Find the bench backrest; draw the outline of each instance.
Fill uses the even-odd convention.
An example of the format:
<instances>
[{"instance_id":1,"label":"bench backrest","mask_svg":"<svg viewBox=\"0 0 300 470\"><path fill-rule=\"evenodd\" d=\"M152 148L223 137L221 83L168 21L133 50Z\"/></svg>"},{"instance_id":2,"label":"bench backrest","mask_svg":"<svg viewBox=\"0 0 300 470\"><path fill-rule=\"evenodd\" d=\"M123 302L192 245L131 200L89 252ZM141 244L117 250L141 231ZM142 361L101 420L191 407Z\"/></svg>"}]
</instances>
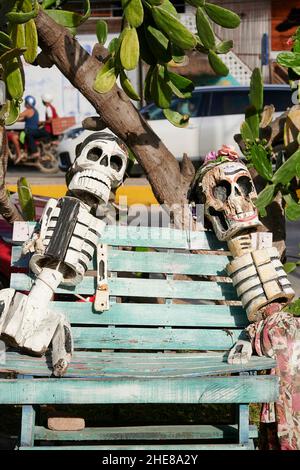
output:
<instances>
[{"instance_id":1,"label":"bench backrest","mask_svg":"<svg viewBox=\"0 0 300 470\"><path fill-rule=\"evenodd\" d=\"M95 312L91 302L75 302L74 293L84 296L94 294L96 289L95 258L91 263L84 279L76 288L62 287L57 288L57 300L53 302L52 308L64 312L71 322L76 349L93 349L150 351L171 350L180 351L193 350L198 351L207 350L222 351L230 349L237 339L240 332L248 323L246 314L238 301L236 292L227 276L225 267L229 259L227 245L219 242L211 232L194 232L163 228L108 226L100 242L109 244L108 254L110 309L102 313ZM21 291L29 291L34 278L29 273L13 273L11 277L11 287ZM14 246L12 252L12 267L17 268L28 268L28 258L20 258L21 246ZM15 238L20 241L27 239L35 224L24 224L15 230ZM203 253L195 254L190 250L203 250Z\"/></svg>"}]
</instances>

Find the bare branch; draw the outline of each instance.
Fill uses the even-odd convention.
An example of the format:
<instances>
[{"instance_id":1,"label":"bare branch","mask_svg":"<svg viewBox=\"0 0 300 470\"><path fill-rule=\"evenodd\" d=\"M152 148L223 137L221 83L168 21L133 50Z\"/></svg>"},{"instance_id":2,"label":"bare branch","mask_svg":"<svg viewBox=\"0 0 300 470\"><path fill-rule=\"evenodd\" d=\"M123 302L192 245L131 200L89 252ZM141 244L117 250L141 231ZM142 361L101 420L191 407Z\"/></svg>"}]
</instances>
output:
<instances>
[{"instance_id":1,"label":"bare branch","mask_svg":"<svg viewBox=\"0 0 300 470\"><path fill-rule=\"evenodd\" d=\"M39 44L43 51L68 79L88 100L95 108L101 119L107 126L113 132L125 142L131 149L144 170L151 185L155 196L160 203L171 205L177 204L181 206L187 203L186 194L186 184L181 174L178 162L147 123L122 90L116 86L109 92L104 94L97 93L93 88L94 81L100 67L100 59L106 54L104 49L93 52L97 57L90 56L71 35L66 28L62 27L55 22L41 9L35 20L39 37Z\"/></svg>"},{"instance_id":2,"label":"bare branch","mask_svg":"<svg viewBox=\"0 0 300 470\"><path fill-rule=\"evenodd\" d=\"M5 180L7 167L8 155L8 148L6 132L4 127L0 126L0 213L9 223L13 223L15 221L20 221L24 220L21 215L18 211L16 207L12 204L8 197L6 189Z\"/></svg>"}]
</instances>

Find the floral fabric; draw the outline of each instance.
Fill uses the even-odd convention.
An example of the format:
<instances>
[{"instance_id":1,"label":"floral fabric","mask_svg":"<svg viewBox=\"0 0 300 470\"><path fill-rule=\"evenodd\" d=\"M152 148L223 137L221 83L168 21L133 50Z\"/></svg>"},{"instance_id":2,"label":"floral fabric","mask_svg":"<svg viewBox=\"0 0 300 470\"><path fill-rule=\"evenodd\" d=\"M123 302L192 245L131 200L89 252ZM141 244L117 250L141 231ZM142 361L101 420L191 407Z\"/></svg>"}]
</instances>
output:
<instances>
[{"instance_id":1,"label":"floral fabric","mask_svg":"<svg viewBox=\"0 0 300 470\"><path fill-rule=\"evenodd\" d=\"M261 413L261 423L277 423L277 434L278 440L272 438L268 444L268 449L274 449L279 447L282 450L300 450L300 318L294 317L288 313L284 312L278 312L268 317L264 320L251 324L247 328L254 349L258 355L271 357L276 359L278 367L270 372L276 374L280 377L280 392L278 400L273 404L264 404ZM270 435L274 437L274 433L266 433ZM265 443L262 447L266 447Z\"/></svg>"}]
</instances>

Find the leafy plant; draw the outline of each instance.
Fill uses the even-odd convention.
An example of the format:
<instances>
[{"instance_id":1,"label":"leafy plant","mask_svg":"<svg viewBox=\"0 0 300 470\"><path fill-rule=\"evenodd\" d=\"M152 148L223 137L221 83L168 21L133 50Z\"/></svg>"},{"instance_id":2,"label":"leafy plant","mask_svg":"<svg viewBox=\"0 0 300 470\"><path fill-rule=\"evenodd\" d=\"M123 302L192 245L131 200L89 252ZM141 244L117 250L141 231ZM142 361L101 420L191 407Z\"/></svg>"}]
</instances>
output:
<instances>
[{"instance_id":1,"label":"leafy plant","mask_svg":"<svg viewBox=\"0 0 300 470\"><path fill-rule=\"evenodd\" d=\"M20 107L25 87L25 81L23 65L21 58L22 56L27 63L33 63L36 59L38 52L38 38L36 25L34 21L39 12L40 8L44 9L49 16L62 25L70 29L71 33L75 33L75 29L89 17L91 12L89 0L83 0L84 13L83 15L70 11L66 11L59 8L61 2L58 0L44 0L41 5L37 0L8 0L5 4L1 1L1 21L0 42L0 78L5 81L6 89L6 104L1 111L0 120L7 125L13 124L18 118L20 111Z\"/></svg>"},{"instance_id":2,"label":"leafy plant","mask_svg":"<svg viewBox=\"0 0 300 470\"><path fill-rule=\"evenodd\" d=\"M284 67L288 68L289 75L291 80L297 79L300 75L300 27L296 31L290 40L292 46L291 51L286 51L278 54L277 58L277 62Z\"/></svg>"},{"instance_id":3,"label":"leafy plant","mask_svg":"<svg viewBox=\"0 0 300 470\"><path fill-rule=\"evenodd\" d=\"M294 316L300 316L300 299L298 299L296 300L285 307L284 310L285 311L292 314Z\"/></svg>"},{"instance_id":4,"label":"leafy plant","mask_svg":"<svg viewBox=\"0 0 300 470\"><path fill-rule=\"evenodd\" d=\"M219 55L227 53L233 46L232 40L217 43L212 26L213 22L226 28L236 28L241 22L237 14L227 9L202 0L188 0L191 4L197 7L196 15L197 35L194 34L182 24L176 9L170 0L122 0L123 15L122 30L118 38L113 40L108 46L109 54L94 80L94 89L100 93L107 93L112 89L119 76L121 86L126 94L133 100L140 99L125 71L136 69L140 58L150 66L145 87L145 99L153 101L162 108L167 119L176 126L183 127L188 124L189 115L180 115L170 109L171 101L174 95L180 98L188 97L194 86L191 81L175 73L169 74L168 64L184 62L187 50L197 50L207 55L211 66L218 75L228 75L228 69ZM66 2L58 0L45 0L40 3L36 0L9 0L6 13L7 31L0 31L0 61L8 92L8 100L4 117L7 124L11 124L18 118L20 105L24 90L24 75L21 56L29 63L34 62L37 56L38 44L37 29L34 21L41 7L55 21L68 29L74 35L78 26L88 19L91 13L89 0L82 0L83 14L63 9ZM107 38L107 23L103 20L98 20L96 27L96 33L99 44L105 45Z\"/></svg>"},{"instance_id":5,"label":"leafy plant","mask_svg":"<svg viewBox=\"0 0 300 470\"><path fill-rule=\"evenodd\" d=\"M249 96L250 104L245 113L245 120L241 127L241 136L243 140L243 152L247 159L250 166L254 167L258 173L267 183L265 187L258 196L256 201L256 205L262 217L266 216L266 207L272 202L279 191L283 194L285 202L285 211L286 217L290 220L297 220L300 216L300 206L295 193L291 188L291 181L297 176L300 163L300 150L299 148L284 162L274 171L272 163L275 156L273 148L267 142L263 137L263 130L270 123L274 109L267 108L265 113L263 109L263 83L260 70L256 68L252 73Z\"/></svg>"},{"instance_id":6,"label":"leafy plant","mask_svg":"<svg viewBox=\"0 0 300 470\"><path fill-rule=\"evenodd\" d=\"M30 221L34 221L36 218L36 214L33 196L32 193L31 188L25 177L20 177L17 182L17 188L20 206L21 208L22 214L25 220Z\"/></svg>"},{"instance_id":7,"label":"leafy plant","mask_svg":"<svg viewBox=\"0 0 300 470\"><path fill-rule=\"evenodd\" d=\"M18 117L19 113L25 86L24 73L22 62L19 58L23 55L26 62L31 63L35 60L38 50L38 40L36 26L34 20L38 13L39 7L37 0L21 0L23 1L9 0L6 5L6 10L5 17L7 21L7 31L0 31L0 74L6 85L7 99L7 103L3 114L0 120L5 120L6 124L12 124Z\"/></svg>"},{"instance_id":8,"label":"leafy plant","mask_svg":"<svg viewBox=\"0 0 300 470\"><path fill-rule=\"evenodd\" d=\"M150 66L146 79L144 95L147 101L153 101L164 110L164 114L169 121L179 127L187 126L189 116L176 113L170 109L171 101L174 95L180 98L189 97L194 85L191 81L175 73L168 73L168 63L179 63L184 61L186 51L196 49L208 55L210 64L217 74L228 75L228 69L218 55L226 53L232 48L232 41L227 41L217 44L215 36L212 28L211 21L226 27L236 28L240 22L240 17L231 11L201 0L193 0L189 2L197 7L196 20L198 35L195 35L182 24L175 8L169 0L127 0L121 2L124 9L124 26L117 43L108 60L113 60L116 79L120 74L122 88L130 98L135 99L139 98L128 78L124 80L124 70L130 70L135 68L140 58ZM98 76L94 86L97 91L102 92L102 81L105 81L105 77ZM113 80L111 80L111 88L113 85Z\"/></svg>"}]
</instances>

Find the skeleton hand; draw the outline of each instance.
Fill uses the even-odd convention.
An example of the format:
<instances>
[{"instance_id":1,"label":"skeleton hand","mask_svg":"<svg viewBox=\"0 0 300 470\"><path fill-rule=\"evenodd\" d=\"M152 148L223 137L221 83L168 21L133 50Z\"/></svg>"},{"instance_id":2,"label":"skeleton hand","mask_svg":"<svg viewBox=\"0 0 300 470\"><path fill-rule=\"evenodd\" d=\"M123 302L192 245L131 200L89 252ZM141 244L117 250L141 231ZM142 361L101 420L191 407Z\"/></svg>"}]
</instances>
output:
<instances>
[{"instance_id":1,"label":"skeleton hand","mask_svg":"<svg viewBox=\"0 0 300 470\"><path fill-rule=\"evenodd\" d=\"M246 363L250 360L252 353L252 347L251 342L242 340L238 340L236 344L234 345L230 351L228 358L228 363L231 364L242 364Z\"/></svg>"},{"instance_id":2,"label":"skeleton hand","mask_svg":"<svg viewBox=\"0 0 300 470\"><path fill-rule=\"evenodd\" d=\"M64 375L71 360L73 352L73 343L71 331L71 327L69 323L61 313L60 319L53 337L52 342L52 359L53 373L55 377L60 377Z\"/></svg>"},{"instance_id":3,"label":"skeleton hand","mask_svg":"<svg viewBox=\"0 0 300 470\"><path fill-rule=\"evenodd\" d=\"M45 268L37 279L35 284L28 296L24 294L17 292L13 289L3 289L0 293L0 334L3 334L8 344L22 348L32 354L39 355L43 355L52 341L52 362L55 376L60 376L64 374L71 359L73 348L71 329L69 323L62 314L48 310L48 305L53 293L53 287L60 282L62 274L57 271Z\"/></svg>"},{"instance_id":4,"label":"skeleton hand","mask_svg":"<svg viewBox=\"0 0 300 470\"><path fill-rule=\"evenodd\" d=\"M44 251L44 247L43 242L39 234L37 233L32 234L34 235L30 239L23 243L22 248L22 255L25 255L29 253L33 253L35 252L41 255Z\"/></svg>"},{"instance_id":5,"label":"skeleton hand","mask_svg":"<svg viewBox=\"0 0 300 470\"><path fill-rule=\"evenodd\" d=\"M250 360L252 353L252 345L249 338L248 334L244 331L240 335L239 339L230 351L227 361L230 364L242 364L246 363Z\"/></svg>"}]
</instances>

